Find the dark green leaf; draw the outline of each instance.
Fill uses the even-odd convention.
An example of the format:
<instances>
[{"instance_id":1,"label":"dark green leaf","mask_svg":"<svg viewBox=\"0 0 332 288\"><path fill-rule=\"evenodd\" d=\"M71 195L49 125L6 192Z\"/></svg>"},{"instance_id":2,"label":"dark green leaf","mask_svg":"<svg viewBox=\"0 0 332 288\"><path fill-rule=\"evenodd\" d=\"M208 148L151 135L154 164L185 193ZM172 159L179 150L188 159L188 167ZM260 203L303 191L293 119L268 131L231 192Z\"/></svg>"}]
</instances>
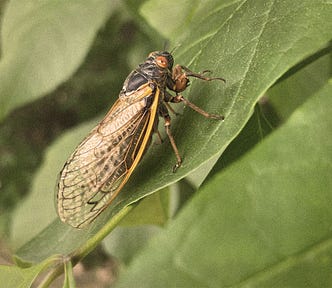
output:
<instances>
[{"instance_id":1,"label":"dark green leaf","mask_svg":"<svg viewBox=\"0 0 332 288\"><path fill-rule=\"evenodd\" d=\"M182 212L166 231L155 238L134 261L120 280L118 287L300 287L331 287L332 260L331 227L332 216L331 171L332 156L331 137L331 127L332 115L329 110L332 104L332 85L328 84L291 115L287 123L267 138L239 161L212 179Z\"/></svg>"}]
</instances>

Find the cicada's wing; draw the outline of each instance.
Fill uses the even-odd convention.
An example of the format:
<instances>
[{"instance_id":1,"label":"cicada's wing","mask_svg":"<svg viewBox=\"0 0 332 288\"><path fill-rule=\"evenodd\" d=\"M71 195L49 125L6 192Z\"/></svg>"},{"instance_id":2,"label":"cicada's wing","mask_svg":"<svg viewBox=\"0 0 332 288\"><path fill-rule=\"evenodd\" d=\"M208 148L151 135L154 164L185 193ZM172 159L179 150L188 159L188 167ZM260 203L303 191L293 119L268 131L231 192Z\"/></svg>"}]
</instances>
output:
<instances>
[{"instance_id":1,"label":"cicada's wing","mask_svg":"<svg viewBox=\"0 0 332 288\"><path fill-rule=\"evenodd\" d=\"M69 158L60 174L58 183L57 202L58 213L62 221L67 223L74 227L80 228L85 226L95 219L111 202L121 189L142 157L152 135L155 121L157 121L157 111L159 99L159 89L153 90L147 85L145 85L129 97L120 97L99 125L95 127Z\"/></svg>"}]
</instances>

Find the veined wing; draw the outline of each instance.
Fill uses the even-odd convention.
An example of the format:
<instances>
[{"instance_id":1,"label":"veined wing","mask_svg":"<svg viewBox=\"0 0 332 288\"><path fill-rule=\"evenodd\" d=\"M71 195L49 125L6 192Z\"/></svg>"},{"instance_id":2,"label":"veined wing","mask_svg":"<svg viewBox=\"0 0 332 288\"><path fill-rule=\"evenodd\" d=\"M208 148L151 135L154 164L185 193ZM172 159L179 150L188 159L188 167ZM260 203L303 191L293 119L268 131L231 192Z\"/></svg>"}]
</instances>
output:
<instances>
[{"instance_id":1,"label":"veined wing","mask_svg":"<svg viewBox=\"0 0 332 288\"><path fill-rule=\"evenodd\" d=\"M153 127L156 120L160 93L158 89L154 92L150 86L146 84L129 96L120 97L99 125L95 127L69 158L60 174L57 197L58 213L62 221L67 223L74 227L83 227L95 219L112 201L122 188L137 165L147 147L153 131Z\"/></svg>"}]
</instances>

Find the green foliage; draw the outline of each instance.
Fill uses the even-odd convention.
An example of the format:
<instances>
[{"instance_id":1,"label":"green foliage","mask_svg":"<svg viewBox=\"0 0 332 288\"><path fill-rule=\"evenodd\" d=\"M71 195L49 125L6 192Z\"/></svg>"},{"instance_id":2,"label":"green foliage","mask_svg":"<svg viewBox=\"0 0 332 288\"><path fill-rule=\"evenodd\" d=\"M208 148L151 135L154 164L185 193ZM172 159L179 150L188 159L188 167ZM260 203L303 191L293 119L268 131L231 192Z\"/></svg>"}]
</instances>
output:
<instances>
[{"instance_id":1,"label":"green foliage","mask_svg":"<svg viewBox=\"0 0 332 288\"><path fill-rule=\"evenodd\" d=\"M0 182L6 174L2 172L21 160L44 158L37 171L31 172L30 192L14 211L6 211L11 225L1 228L10 234L8 241L15 248L20 247L15 254L16 266L0 266L0 277L26 288L45 269L50 270L43 283L44 287L65 270L64 287L74 287L72 267L104 240L105 250L119 257L128 267L119 277L118 287L331 287L331 241L330 224L332 219L331 146L331 96L330 72L332 28L332 7L327 1L177 1L151 0L142 2L131 1L109 5L110 1L54 1L10 1L2 16L0 78L0 115L3 120L0 133L5 136L0 143ZM218 81L205 83L195 79L183 94L206 111L225 115L225 122L207 119L186 107L179 117L172 117L172 130L184 162L181 168L172 173L175 158L168 141L160 145L152 145L130 180L114 203L88 229L78 230L59 222L54 209L54 189L57 175L69 154L101 117L93 118L103 103L109 107L116 98L125 75L146 57L150 51L162 49L165 39L174 50L175 62L197 71L208 69L227 80L226 85ZM51 137L38 131L42 141L41 149L30 149L36 138L26 142L26 152L15 158L16 143L9 150L9 131L23 121L22 114L33 124L35 115L56 105L60 115L75 114L70 125L58 125ZM188 181L197 186L203 184L194 195ZM90 120L61 134L63 130L88 119ZM11 186L6 184L2 189L9 192ZM51 122L63 123L56 116ZM119 222L132 210L129 214L118 228ZM173 216L180 206L180 213ZM41 107L35 111L31 107Z\"/></svg>"},{"instance_id":2,"label":"green foliage","mask_svg":"<svg viewBox=\"0 0 332 288\"><path fill-rule=\"evenodd\" d=\"M1 278L0 286L1 288L16 287L30 287L39 273L43 272L46 268L52 265L58 261L61 261L61 257L54 256L30 267L6 266L0 266L0 280Z\"/></svg>"},{"instance_id":3,"label":"green foliage","mask_svg":"<svg viewBox=\"0 0 332 288\"><path fill-rule=\"evenodd\" d=\"M230 287L234 286L249 287L330 287L332 260L331 256L332 248L329 228L332 220L331 167L331 144L329 132L332 115L325 107L332 105L332 85L328 84L294 112L287 123L267 138L239 161L224 171L217 173L200 191L190 204L182 210L179 216L163 233L155 238L133 262L117 287L165 287L165 283L171 279L172 287Z\"/></svg>"},{"instance_id":4,"label":"green foliage","mask_svg":"<svg viewBox=\"0 0 332 288\"><path fill-rule=\"evenodd\" d=\"M0 96L0 119L4 118L11 109L31 101L54 90L58 85L69 78L82 62L100 26L105 22L111 11L109 1L99 0L83 2L67 1L18 1L12 0L7 6L2 21L1 39L2 47L2 56L0 70Z\"/></svg>"}]
</instances>

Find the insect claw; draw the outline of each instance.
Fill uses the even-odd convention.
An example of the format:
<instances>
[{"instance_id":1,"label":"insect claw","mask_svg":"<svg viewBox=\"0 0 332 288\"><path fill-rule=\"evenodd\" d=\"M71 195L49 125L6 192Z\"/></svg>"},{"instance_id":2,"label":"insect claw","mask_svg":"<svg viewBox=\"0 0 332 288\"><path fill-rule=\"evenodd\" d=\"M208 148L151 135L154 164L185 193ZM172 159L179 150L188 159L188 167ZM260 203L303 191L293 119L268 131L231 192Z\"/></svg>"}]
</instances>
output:
<instances>
[{"instance_id":1,"label":"insect claw","mask_svg":"<svg viewBox=\"0 0 332 288\"><path fill-rule=\"evenodd\" d=\"M226 118L222 115L214 114L209 114L209 117L206 118L210 118L218 120L223 120Z\"/></svg>"},{"instance_id":2,"label":"insect claw","mask_svg":"<svg viewBox=\"0 0 332 288\"><path fill-rule=\"evenodd\" d=\"M173 167L172 172L175 173L177 169L181 166L181 162L177 162Z\"/></svg>"}]
</instances>

